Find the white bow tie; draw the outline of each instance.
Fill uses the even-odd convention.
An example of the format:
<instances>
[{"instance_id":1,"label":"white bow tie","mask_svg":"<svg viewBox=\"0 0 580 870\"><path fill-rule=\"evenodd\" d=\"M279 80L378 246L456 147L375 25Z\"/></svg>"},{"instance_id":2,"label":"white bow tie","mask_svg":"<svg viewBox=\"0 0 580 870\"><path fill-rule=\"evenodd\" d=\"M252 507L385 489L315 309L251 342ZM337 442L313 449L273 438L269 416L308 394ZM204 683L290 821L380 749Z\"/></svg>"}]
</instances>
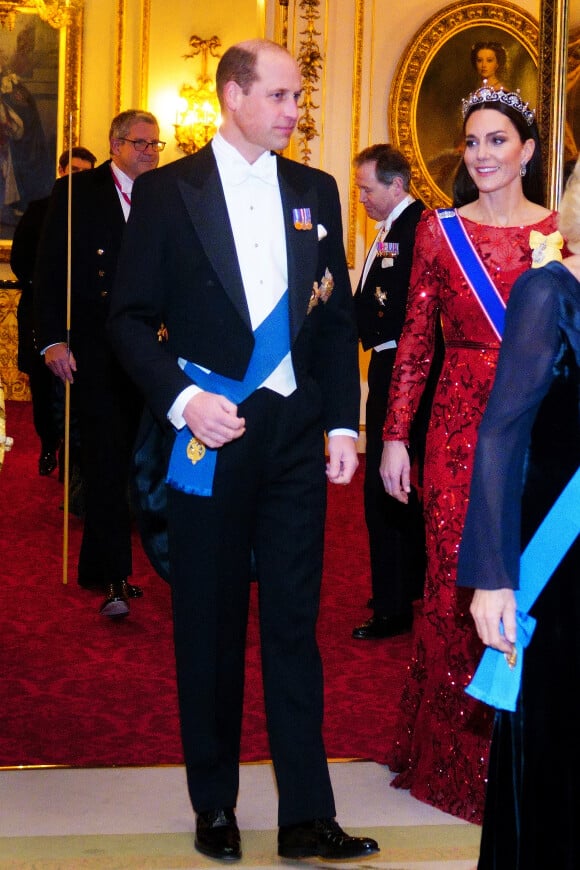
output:
<instances>
[{"instance_id":1,"label":"white bow tie","mask_svg":"<svg viewBox=\"0 0 580 870\"><path fill-rule=\"evenodd\" d=\"M227 182L234 185L242 184L249 179L259 179L268 184L277 185L277 163L275 155L268 153L267 155L263 155L256 161L252 164L246 163L241 161L237 161L224 167Z\"/></svg>"}]
</instances>

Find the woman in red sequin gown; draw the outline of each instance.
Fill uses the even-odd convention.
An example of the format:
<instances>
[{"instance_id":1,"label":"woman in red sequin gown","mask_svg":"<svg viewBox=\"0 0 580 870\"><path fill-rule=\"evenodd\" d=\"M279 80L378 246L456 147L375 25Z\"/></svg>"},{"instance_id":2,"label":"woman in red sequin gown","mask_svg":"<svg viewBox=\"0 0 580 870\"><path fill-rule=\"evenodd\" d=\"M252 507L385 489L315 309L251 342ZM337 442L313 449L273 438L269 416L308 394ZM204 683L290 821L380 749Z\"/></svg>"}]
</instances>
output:
<instances>
[{"instance_id":1,"label":"woman in red sequin gown","mask_svg":"<svg viewBox=\"0 0 580 870\"><path fill-rule=\"evenodd\" d=\"M464 691L483 652L468 610L472 591L456 588L457 555L466 512L477 431L490 393L500 344L454 258L433 211L423 214L417 233L406 321L397 352L384 431L385 442L381 473L387 492L405 502L409 486L408 438L410 426L424 388L432 357L436 322L440 317L445 343L445 357L433 400L427 440L424 473L424 504L427 546L427 569L424 600L414 619L411 654L393 743L386 762L398 774L392 785L409 789L416 798L472 822L481 823L494 710L469 698ZM505 302L515 279L532 265L530 230L548 235L556 229L556 216L542 207L541 168L536 126L519 101L516 109L490 96L494 90L481 88L482 101L469 105L465 118L465 154L455 185L458 213L470 239Z\"/></svg>"}]
</instances>

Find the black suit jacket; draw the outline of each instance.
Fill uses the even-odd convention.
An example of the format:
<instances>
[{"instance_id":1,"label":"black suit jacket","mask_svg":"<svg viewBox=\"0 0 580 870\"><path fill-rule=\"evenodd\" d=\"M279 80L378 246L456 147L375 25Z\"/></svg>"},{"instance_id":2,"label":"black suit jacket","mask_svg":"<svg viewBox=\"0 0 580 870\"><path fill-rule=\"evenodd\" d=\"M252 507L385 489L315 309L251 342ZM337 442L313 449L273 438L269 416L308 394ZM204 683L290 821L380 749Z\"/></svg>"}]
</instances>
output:
<instances>
[{"instance_id":1,"label":"black suit jacket","mask_svg":"<svg viewBox=\"0 0 580 870\"><path fill-rule=\"evenodd\" d=\"M156 415L163 421L175 397L191 382L176 364L180 356L230 378L242 379L255 344L223 191L211 144L197 153L139 177L134 187L132 209L119 262L111 310L110 331L118 357L142 390ZM356 327L350 282L344 254L339 196L334 178L322 172L278 156L278 176L286 229L292 358L298 386L307 378L317 382L325 429L344 427L358 430L359 388ZM321 281L327 267L334 276L334 289L328 301L315 306L308 312L314 282ZM309 208L313 227L308 230L295 229L292 209ZM169 341L159 344L156 334L161 321L167 328ZM328 234L319 242L316 226L322 225Z\"/></svg>"},{"instance_id":2,"label":"black suit jacket","mask_svg":"<svg viewBox=\"0 0 580 870\"><path fill-rule=\"evenodd\" d=\"M404 324L416 229L421 214L425 207L421 201L416 200L407 207L393 223L384 241L399 243L399 255L393 258L393 265L387 268L382 268L383 258L375 257L366 279L364 287L359 283L355 296L359 337L365 350L391 340L398 341ZM387 296L384 305L379 301L376 294L377 288Z\"/></svg>"},{"instance_id":3,"label":"black suit jacket","mask_svg":"<svg viewBox=\"0 0 580 870\"><path fill-rule=\"evenodd\" d=\"M17 310L18 330L18 368L22 371L29 373L38 360L38 349L35 344L33 310L34 303L33 280L37 253L43 225L49 202L49 197L31 202L21 218L15 229L11 250L10 265L20 284L21 294Z\"/></svg>"},{"instance_id":4,"label":"black suit jacket","mask_svg":"<svg viewBox=\"0 0 580 870\"><path fill-rule=\"evenodd\" d=\"M122 209L113 179L109 160L95 169L73 174L57 181L51 195L39 248L35 278L35 321L39 350L53 343L66 341L67 233L68 184L72 182L72 195L71 348L76 357L87 336L106 338L105 326L121 241L126 226Z\"/></svg>"}]
</instances>

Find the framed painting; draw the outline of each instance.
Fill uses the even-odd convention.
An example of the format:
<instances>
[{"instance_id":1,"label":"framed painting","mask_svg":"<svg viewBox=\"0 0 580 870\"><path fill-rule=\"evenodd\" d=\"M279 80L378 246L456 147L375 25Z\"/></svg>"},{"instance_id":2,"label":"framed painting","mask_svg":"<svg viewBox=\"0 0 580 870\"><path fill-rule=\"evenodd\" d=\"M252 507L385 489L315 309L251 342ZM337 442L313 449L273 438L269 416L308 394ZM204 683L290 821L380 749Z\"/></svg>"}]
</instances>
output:
<instances>
[{"instance_id":1,"label":"framed painting","mask_svg":"<svg viewBox=\"0 0 580 870\"><path fill-rule=\"evenodd\" d=\"M404 152L412 164L412 191L431 208L451 204L453 177L462 157L462 128L461 101L485 81L510 90L519 89L532 108L536 106L539 27L537 21L523 10L508 3L487 3L461 2L446 7L430 18L417 33L401 59L394 78L389 101L389 126L392 144Z\"/></svg>"},{"instance_id":2,"label":"framed painting","mask_svg":"<svg viewBox=\"0 0 580 870\"><path fill-rule=\"evenodd\" d=\"M30 201L49 195L56 176L57 150L76 143L78 136L78 110L81 54L82 2L67 4L64 13L57 10L66 4L28 3L2 3L0 13L0 262L8 262L14 228Z\"/></svg>"}]
</instances>

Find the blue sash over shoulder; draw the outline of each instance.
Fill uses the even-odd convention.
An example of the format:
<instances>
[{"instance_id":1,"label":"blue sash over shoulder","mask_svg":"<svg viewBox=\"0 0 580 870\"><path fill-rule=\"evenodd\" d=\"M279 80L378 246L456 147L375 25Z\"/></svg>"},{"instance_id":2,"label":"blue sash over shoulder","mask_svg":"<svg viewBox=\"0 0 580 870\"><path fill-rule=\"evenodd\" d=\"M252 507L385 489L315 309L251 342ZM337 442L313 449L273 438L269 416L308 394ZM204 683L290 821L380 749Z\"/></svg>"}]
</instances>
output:
<instances>
[{"instance_id":1,"label":"blue sash over shoulder","mask_svg":"<svg viewBox=\"0 0 580 870\"><path fill-rule=\"evenodd\" d=\"M473 697L499 709L515 711L522 675L523 651L530 641L535 627L535 619L528 614L532 606L580 532L580 511L576 508L580 502L580 468L569 482L537 530L520 559L520 589L516 593L517 615L517 639L515 654L509 663L503 653L488 647L466 691ZM506 306L475 250L455 210L451 209L437 209L436 213L442 230L457 263L495 333L500 340L503 334Z\"/></svg>"},{"instance_id":2,"label":"blue sash over shoulder","mask_svg":"<svg viewBox=\"0 0 580 870\"><path fill-rule=\"evenodd\" d=\"M524 648L529 644L535 627L535 619L529 615L529 611L580 532L580 469L578 469L568 483L542 522L522 554L520 562L520 589L515 592L517 611L517 637L515 663L510 667L504 654L492 648L487 648L472 680L466 690L471 696L499 709L515 712L521 680Z\"/></svg>"},{"instance_id":3,"label":"blue sash over shoulder","mask_svg":"<svg viewBox=\"0 0 580 870\"><path fill-rule=\"evenodd\" d=\"M486 317L500 341L503 333L505 315L505 303L502 298L481 261L477 252L474 248L455 210L451 209L437 209L436 213L442 230L446 238L457 263L467 280Z\"/></svg>"},{"instance_id":4,"label":"blue sash over shoulder","mask_svg":"<svg viewBox=\"0 0 580 870\"><path fill-rule=\"evenodd\" d=\"M254 332L255 343L253 352L243 380L239 381L211 372L207 372L194 363L187 362L183 370L200 389L219 394L238 404L250 396L278 366L290 351L288 293L287 289L276 306ZM166 481L168 485L184 492L201 496L211 496L218 451L207 447L193 437L187 426L177 433L170 459Z\"/></svg>"}]
</instances>

